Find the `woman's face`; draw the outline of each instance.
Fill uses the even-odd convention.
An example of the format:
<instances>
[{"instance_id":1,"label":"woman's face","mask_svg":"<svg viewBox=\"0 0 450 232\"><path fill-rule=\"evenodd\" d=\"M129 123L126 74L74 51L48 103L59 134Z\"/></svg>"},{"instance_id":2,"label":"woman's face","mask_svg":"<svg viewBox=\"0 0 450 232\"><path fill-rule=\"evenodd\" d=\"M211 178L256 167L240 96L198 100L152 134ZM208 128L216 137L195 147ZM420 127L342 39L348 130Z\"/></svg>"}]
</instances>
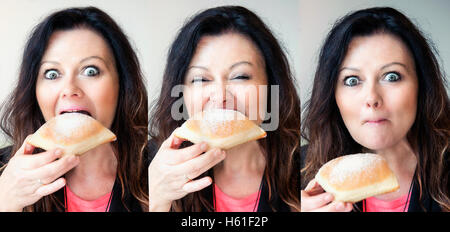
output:
<instances>
[{"instance_id":1,"label":"woman's face","mask_svg":"<svg viewBox=\"0 0 450 232\"><path fill-rule=\"evenodd\" d=\"M415 64L409 51L400 39L390 34L383 33L367 36L355 37L350 44L345 58L340 68L336 85L335 98L342 118L353 139L366 148L373 150L386 149L406 140L406 135L415 121L417 106L418 82L415 69Z\"/></svg>"},{"instance_id":2,"label":"woman's face","mask_svg":"<svg viewBox=\"0 0 450 232\"><path fill-rule=\"evenodd\" d=\"M39 106L46 121L58 115L68 112L79 111L90 115L104 125L109 128L113 122L118 98L119 86L119 81L113 54L108 45L101 36L89 29L72 29L74 30L55 31L51 37L47 48L43 56L40 67L36 85L36 95Z\"/></svg>"},{"instance_id":3,"label":"woman's face","mask_svg":"<svg viewBox=\"0 0 450 232\"><path fill-rule=\"evenodd\" d=\"M215 36L205 36L201 38L198 44L194 55L189 66L185 77L183 90L184 102L190 116L200 111L216 108L232 109L239 111L247 116L251 120L259 125L263 121L267 103L267 91L266 87L268 82L265 71L265 62L259 50L249 38L237 33L226 33Z\"/></svg>"}]
</instances>

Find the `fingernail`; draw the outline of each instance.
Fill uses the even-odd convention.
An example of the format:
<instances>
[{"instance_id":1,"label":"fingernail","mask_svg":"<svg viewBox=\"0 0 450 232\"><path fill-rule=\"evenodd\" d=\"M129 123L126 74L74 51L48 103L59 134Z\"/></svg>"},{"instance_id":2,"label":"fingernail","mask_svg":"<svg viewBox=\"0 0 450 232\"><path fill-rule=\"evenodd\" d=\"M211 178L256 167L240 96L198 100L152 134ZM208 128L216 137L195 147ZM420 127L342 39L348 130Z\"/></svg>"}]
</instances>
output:
<instances>
[{"instance_id":1,"label":"fingernail","mask_svg":"<svg viewBox=\"0 0 450 232\"><path fill-rule=\"evenodd\" d=\"M202 150L206 150L207 148L207 144L204 142L202 142L201 147Z\"/></svg>"},{"instance_id":2,"label":"fingernail","mask_svg":"<svg viewBox=\"0 0 450 232\"><path fill-rule=\"evenodd\" d=\"M325 201L330 202L328 201L332 201L334 197L332 197L334 196L330 194L326 194L325 197Z\"/></svg>"}]
</instances>

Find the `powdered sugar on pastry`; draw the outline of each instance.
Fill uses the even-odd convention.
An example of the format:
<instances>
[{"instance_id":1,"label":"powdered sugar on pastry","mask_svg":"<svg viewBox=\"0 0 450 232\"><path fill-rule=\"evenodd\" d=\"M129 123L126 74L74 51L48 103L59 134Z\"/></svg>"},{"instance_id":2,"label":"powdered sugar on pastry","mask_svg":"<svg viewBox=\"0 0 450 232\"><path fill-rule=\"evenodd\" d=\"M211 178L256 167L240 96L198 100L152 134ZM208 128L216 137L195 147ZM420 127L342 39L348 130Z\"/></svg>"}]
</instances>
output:
<instances>
[{"instance_id":1,"label":"powdered sugar on pastry","mask_svg":"<svg viewBox=\"0 0 450 232\"><path fill-rule=\"evenodd\" d=\"M371 174L376 166L375 163L377 162L381 162L381 156L368 153L363 154L355 155L348 155L341 157L341 159L336 160L336 163L330 174L330 182L333 183L338 184L342 183L351 177L355 176L355 174L362 174L371 175Z\"/></svg>"}]
</instances>

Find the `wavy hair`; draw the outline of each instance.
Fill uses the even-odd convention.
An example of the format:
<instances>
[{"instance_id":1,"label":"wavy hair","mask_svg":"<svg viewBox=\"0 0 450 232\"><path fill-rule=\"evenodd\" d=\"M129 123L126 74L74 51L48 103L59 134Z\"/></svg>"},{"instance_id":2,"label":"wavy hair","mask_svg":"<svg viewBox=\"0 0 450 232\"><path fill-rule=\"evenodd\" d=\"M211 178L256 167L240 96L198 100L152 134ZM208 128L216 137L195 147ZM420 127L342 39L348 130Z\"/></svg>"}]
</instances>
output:
<instances>
[{"instance_id":1,"label":"wavy hair","mask_svg":"<svg viewBox=\"0 0 450 232\"><path fill-rule=\"evenodd\" d=\"M148 208L148 189L147 182L148 176L143 154L146 153L148 122L147 92L143 80L143 76L138 59L127 37L121 29L109 15L94 6L84 8L69 8L51 14L34 28L24 48L18 82L8 101L2 105L3 114L1 118L1 128L4 132L13 141L12 157L24 142L27 135L34 133L45 121L36 98L36 84L40 63L48 45L49 39L55 31L68 30L79 28L86 28L95 32L102 36L112 50L116 63L119 79L119 91L117 107L113 122L110 129L116 134L117 140L111 144L118 162L117 175L122 187L122 199L123 201L126 188L141 204L143 209ZM44 197L33 205L26 207L24 211L41 211L64 210L63 204L57 199L55 195L51 195Z\"/></svg>"},{"instance_id":2,"label":"wavy hair","mask_svg":"<svg viewBox=\"0 0 450 232\"><path fill-rule=\"evenodd\" d=\"M404 15L395 9L386 7L364 9L351 13L337 21L327 36L320 52L318 64L315 74L312 95L305 107L306 114L302 123L302 136L309 144L306 154L305 166L301 169L302 186L306 185L324 163L340 155L362 152L362 146L353 139L344 124L335 100L335 91L338 74L338 70L346 55L349 44L355 36L368 36L379 33L386 33L397 37L404 43L411 53L416 66L416 72L418 79L418 98L416 118L407 135L407 139L413 150L418 161L415 178L419 183L421 201L424 192L428 191L431 197L438 202L443 210L450 211L449 176L450 103L445 87L446 79L439 66L436 49L433 48L431 41L427 40L416 26Z\"/></svg>"},{"instance_id":3,"label":"wavy hair","mask_svg":"<svg viewBox=\"0 0 450 232\"><path fill-rule=\"evenodd\" d=\"M172 87L183 84L187 69L196 49L198 43L203 36L212 35L219 35L231 32L243 35L250 39L260 51L266 64L266 72L268 79L268 85L279 85L279 101L283 103L279 113L280 117L278 129L274 131L268 131L265 139L259 140L259 144L264 152L266 163L264 178L268 184L271 200L276 191L284 202L293 208L299 210L299 193L300 173L298 163L300 139L300 101L295 88L293 76L290 69L288 60L276 38L258 16L244 7L236 6L224 6L208 9L190 18L180 30L170 48L167 59L160 96L154 105L150 122L150 131L152 138L159 146L171 134L174 129L182 125L185 120L174 120L171 116L171 106L182 97L170 97ZM202 190L175 201L172 205L173 211L213 211L213 207L208 200L208 191ZM270 110L270 103L267 109Z\"/></svg>"}]
</instances>

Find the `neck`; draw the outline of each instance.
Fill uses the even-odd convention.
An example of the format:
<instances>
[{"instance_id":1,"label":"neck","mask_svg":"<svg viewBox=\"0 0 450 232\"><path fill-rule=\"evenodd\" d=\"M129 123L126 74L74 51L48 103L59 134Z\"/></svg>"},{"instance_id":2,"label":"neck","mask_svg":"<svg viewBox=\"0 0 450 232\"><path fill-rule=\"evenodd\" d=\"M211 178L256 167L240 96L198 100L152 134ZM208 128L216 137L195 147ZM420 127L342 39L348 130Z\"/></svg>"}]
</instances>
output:
<instances>
[{"instance_id":1,"label":"neck","mask_svg":"<svg viewBox=\"0 0 450 232\"><path fill-rule=\"evenodd\" d=\"M404 140L393 146L388 148L371 151L370 152L378 154L385 158L389 166L396 176L400 186L400 190L395 192L377 196L377 198L387 200L393 199L408 193L413 179L417 163L417 159L414 152L409 144L405 138Z\"/></svg>"},{"instance_id":2,"label":"neck","mask_svg":"<svg viewBox=\"0 0 450 232\"><path fill-rule=\"evenodd\" d=\"M265 159L262 151L257 141L253 141L243 144L239 145L230 149L226 150L226 157L223 162L222 162L215 167L217 173L223 172L229 174L235 175L250 174L260 174L260 175L264 172L265 164Z\"/></svg>"},{"instance_id":3,"label":"neck","mask_svg":"<svg viewBox=\"0 0 450 232\"><path fill-rule=\"evenodd\" d=\"M416 157L411 147L405 138L401 141L393 146L373 151L371 151L380 155L386 159L388 163L390 168L395 172L404 173L408 173L412 176L415 170L417 163Z\"/></svg>"},{"instance_id":4,"label":"neck","mask_svg":"<svg viewBox=\"0 0 450 232\"><path fill-rule=\"evenodd\" d=\"M109 142L108 144L104 144L88 151L80 156L80 163L75 168L68 172L65 176L68 185L75 194L87 200L103 195L106 193L111 191L115 179L117 167L117 160L113 151L112 145Z\"/></svg>"},{"instance_id":5,"label":"neck","mask_svg":"<svg viewBox=\"0 0 450 232\"><path fill-rule=\"evenodd\" d=\"M252 141L226 150L226 158L220 163L213 168L215 184L226 194L232 197L239 198L245 197L258 191L265 168L265 159L262 151L257 141Z\"/></svg>"}]
</instances>

